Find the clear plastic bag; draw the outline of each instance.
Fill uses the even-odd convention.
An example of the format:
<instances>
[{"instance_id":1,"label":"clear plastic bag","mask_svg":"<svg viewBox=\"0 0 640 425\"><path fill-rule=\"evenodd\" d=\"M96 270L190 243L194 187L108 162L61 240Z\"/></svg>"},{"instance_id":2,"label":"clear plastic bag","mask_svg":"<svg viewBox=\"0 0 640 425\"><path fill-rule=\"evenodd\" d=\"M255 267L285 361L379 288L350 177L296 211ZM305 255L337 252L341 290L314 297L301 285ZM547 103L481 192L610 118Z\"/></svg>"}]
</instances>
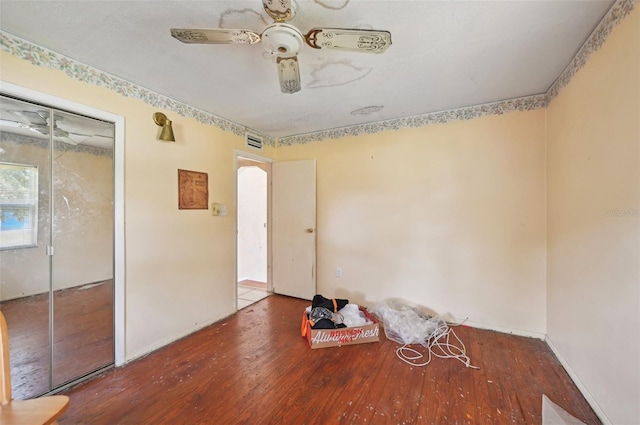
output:
<instances>
[{"instance_id":1,"label":"clear plastic bag","mask_svg":"<svg viewBox=\"0 0 640 425\"><path fill-rule=\"evenodd\" d=\"M373 323L367 319L365 315L359 308L358 304L348 304L338 312L344 317L344 324L348 327L354 327L367 325Z\"/></svg>"},{"instance_id":2,"label":"clear plastic bag","mask_svg":"<svg viewBox=\"0 0 640 425\"><path fill-rule=\"evenodd\" d=\"M445 321L438 316L432 317L424 314L406 305L395 305L393 306L388 303L377 303L368 310L382 320L385 336L389 339L402 344L420 344L426 347L430 339L437 338L445 332L448 327Z\"/></svg>"},{"instance_id":3,"label":"clear plastic bag","mask_svg":"<svg viewBox=\"0 0 640 425\"><path fill-rule=\"evenodd\" d=\"M339 313L335 313L326 308L322 307L316 307L311 310L311 312L308 318L312 321L317 323L319 320L326 319L330 320L337 324L341 324L344 320L343 316Z\"/></svg>"},{"instance_id":4,"label":"clear plastic bag","mask_svg":"<svg viewBox=\"0 0 640 425\"><path fill-rule=\"evenodd\" d=\"M479 367L471 365L470 359L466 354L466 348L446 321L438 316L428 316L406 305L401 304L377 303L368 310L377 316L382 323L385 336L389 339L403 345L396 349L396 355L403 361L413 366L426 366L431 362L432 356L443 358L452 358L460 361L470 368L477 369ZM427 349L427 356L408 346L414 344L419 344ZM420 360L427 357L425 361Z\"/></svg>"}]
</instances>

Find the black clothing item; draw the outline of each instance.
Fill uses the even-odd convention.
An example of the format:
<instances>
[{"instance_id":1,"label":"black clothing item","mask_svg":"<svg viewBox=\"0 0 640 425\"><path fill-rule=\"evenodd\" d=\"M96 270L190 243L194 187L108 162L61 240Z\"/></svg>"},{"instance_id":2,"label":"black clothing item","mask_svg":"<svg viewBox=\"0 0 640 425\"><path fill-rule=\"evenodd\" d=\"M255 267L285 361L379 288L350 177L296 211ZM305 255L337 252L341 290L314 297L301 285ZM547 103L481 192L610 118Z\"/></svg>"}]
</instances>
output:
<instances>
[{"instance_id":1,"label":"black clothing item","mask_svg":"<svg viewBox=\"0 0 640 425\"><path fill-rule=\"evenodd\" d=\"M312 308L319 307L323 307L335 312L345 307L350 301L346 299L335 299L337 305L337 309L338 310L334 309L334 305L332 299L327 299L321 295L317 294L313 297L312 304Z\"/></svg>"},{"instance_id":2,"label":"black clothing item","mask_svg":"<svg viewBox=\"0 0 640 425\"><path fill-rule=\"evenodd\" d=\"M332 299L327 299L321 295L317 294L313 297L312 304L312 309L316 307L323 307L333 312L336 312L341 309L345 307L350 301L346 299L335 299L336 303L335 306ZM338 324L328 319L321 319L312 326L312 329L328 329L343 328L348 327L342 323Z\"/></svg>"}]
</instances>

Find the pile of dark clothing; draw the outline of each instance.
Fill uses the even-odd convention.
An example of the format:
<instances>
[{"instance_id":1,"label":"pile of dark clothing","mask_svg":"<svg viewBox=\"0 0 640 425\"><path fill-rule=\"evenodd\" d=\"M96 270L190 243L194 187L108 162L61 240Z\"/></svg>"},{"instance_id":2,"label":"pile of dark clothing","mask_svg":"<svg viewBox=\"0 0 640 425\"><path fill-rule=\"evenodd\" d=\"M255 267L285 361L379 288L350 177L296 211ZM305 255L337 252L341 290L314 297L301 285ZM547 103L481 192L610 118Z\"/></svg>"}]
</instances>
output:
<instances>
[{"instance_id":1,"label":"pile of dark clothing","mask_svg":"<svg viewBox=\"0 0 640 425\"><path fill-rule=\"evenodd\" d=\"M350 302L346 299L328 299L320 295L315 295L312 301L311 310L309 314L309 322L311 325L312 329L330 329L343 328L348 327L343 323L344 319L338 311L345 307Z\"/></svg>"}]
</instances>

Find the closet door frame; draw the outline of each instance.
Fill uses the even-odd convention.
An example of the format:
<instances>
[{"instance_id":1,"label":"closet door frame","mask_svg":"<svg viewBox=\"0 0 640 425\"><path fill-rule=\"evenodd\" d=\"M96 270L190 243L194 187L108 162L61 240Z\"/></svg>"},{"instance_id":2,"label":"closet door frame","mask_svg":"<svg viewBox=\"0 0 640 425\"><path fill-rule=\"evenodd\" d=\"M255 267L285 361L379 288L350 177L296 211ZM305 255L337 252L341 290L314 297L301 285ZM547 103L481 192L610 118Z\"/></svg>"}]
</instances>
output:
<instances>
[{"instance_id":1,"label":"closet door frame","mask_svg":"<svg viewBox=\"0 0 640 425\"><path fill-rule=\"evenodd\" d=\"M123 116L118 115L55 96L6 82L0 80L0 93L47 105L51 107L115 123L114 158L114 330L115 366L122 366L125 362L125 307L124 303L125 273L124 208L124 150L125 120Z\"/></svg>"}]
</instances>

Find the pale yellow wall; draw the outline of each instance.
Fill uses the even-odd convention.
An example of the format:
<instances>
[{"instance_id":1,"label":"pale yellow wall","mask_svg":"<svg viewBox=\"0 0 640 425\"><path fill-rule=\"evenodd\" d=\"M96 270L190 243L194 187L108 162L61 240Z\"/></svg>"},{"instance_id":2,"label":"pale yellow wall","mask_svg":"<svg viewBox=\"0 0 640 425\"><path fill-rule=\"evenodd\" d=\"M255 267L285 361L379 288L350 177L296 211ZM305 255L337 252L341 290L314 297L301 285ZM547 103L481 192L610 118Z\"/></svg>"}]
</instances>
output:
<instances>
[{"instance_id":1,"label":"pale yellow wall","mask_svg":"<svg viewBox=\"0 0 640 425\"><path fill-rule=\"evenodd\" d=\"M235 312L235 149L244 149L244 138L182 116L170 111L164 111L172 120L177 143L164 143L156 140L157 130L151 115L158 110L139 100L124 97L109 89L79 82L58 71L36 66L0 50L3 81L35 90L125 117L125 218L126 222L125 273L125 360L132 359L178 338L206 324ZM209 173L210 202L225 203L228 213L227 217L212 217L210 210L178 210L177 168ZM272 155L274 150L268 146L262 156Z\"/></svg>"},{"instance_id":2,"label":"pale yellow wall","mask_svg":"<svg viewBox=\"0 0 640 425\"><path fill-rule=\"evenodd\" d=\"M548 319L548 338L574 375L590 400L610 424L635 424L640 422L640 126L640 8L636 8L611 34L602 48L590 57L587 63L551 103L547 109L548 129Z\"/></svg>"},{"instance_id":3,"label":"pale yellow wall","mask_svg":"<svg viewBox=\"0 0 640 425\"><path fill-rule=\"evenodd\" d=\"M402 299L456 319L468 318L473 325L542 336L545 332L545 221L544 110L537 110L422 127L278 148L277 160L317 159L317 292L330 296L345 297L363 304L392 299ZM335 267L342 267L342 278L335 277Z\"/></svg>"},{"instance_id":4,"label":"pale yellow wall","mask_svg":"<svg viewBox=\"0 0 640 425\"><path fill-rule=\"evenodd\" d=\"M639 10L633 11L546 110L528 111L281 148L277 150L278 160L316 158L318 182L318 292L366 304L394 297L458 319L467 317L473 325L537 335L547 333L550 342L599 413L612 423L637 423L640 375L640 269L639 191L640 133ZM151 115L156 109L105 89L79 83L56 71L38 68L0 51L3 80L126 116L126 316L127 359L135 357L232 312L235 293L235 189L234 148L242 150L242 138L164 110L174 122L178 144L157 143ZM210 202L226 203L229 216L212 218L209 211L177 211L176 168L209 172ZM342 278L335 277L335 267L342 267ZM274 156L273 148L262 155Z\"/></svg>"}]
</instances>

